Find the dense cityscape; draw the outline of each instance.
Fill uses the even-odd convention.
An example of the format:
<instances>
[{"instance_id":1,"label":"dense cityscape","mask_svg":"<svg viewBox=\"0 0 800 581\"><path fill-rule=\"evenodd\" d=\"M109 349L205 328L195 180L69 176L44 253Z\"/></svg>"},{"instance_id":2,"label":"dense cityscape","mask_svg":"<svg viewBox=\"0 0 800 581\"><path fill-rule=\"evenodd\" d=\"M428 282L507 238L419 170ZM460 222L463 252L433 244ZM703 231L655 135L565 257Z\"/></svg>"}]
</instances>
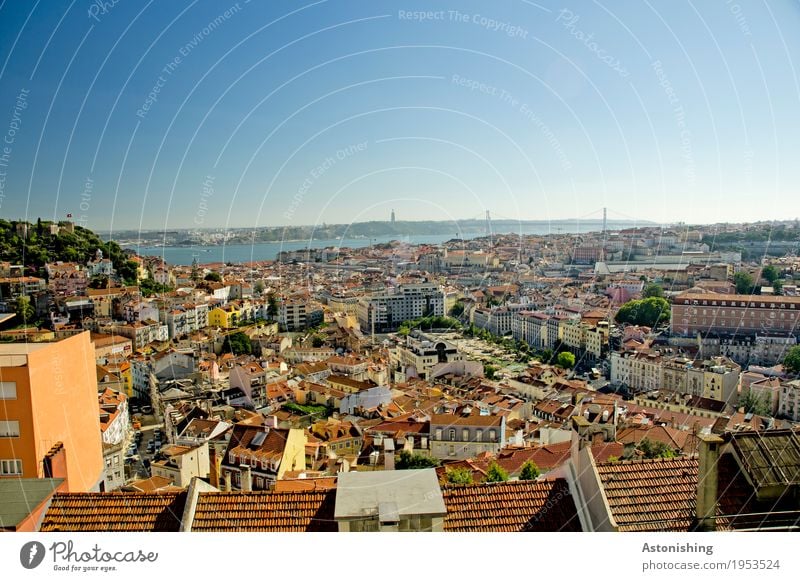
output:
<instances>
[{"instance_id":1,"label":"dense cityscape","mask_svg":"<svg viewBox=\"0 0 800 581\"><path fill-rule=\"evenodd\" d=\"M0 452L1 528L19 531L704 531L794 529L800 517L797 492L800 447L799 230L796 222L604 229L584 234L525 235L494 233L490 222L483 236L428 245L395 241L356 248L334 247L283 251L272 261L175 265L102 239L73 221L1 221L0 329Z\"/></svg>"}]
</instances>

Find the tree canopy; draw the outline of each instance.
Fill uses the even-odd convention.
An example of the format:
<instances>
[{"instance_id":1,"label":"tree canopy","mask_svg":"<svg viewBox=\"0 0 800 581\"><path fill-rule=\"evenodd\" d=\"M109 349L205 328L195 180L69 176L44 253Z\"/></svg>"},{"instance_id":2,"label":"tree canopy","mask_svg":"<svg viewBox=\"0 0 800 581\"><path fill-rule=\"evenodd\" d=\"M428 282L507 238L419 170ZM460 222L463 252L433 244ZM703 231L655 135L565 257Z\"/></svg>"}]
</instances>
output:
<instances>
[{"instance_id":1,"label":"tree canopy","mask_svg":"<svg viewBox=\"0 0 800 581\"><path fill-rule=\"evenodd\" d=\"M629 301L621 306L616 315L617 322L654 327L662 323L668 322L670 318L670 305L666 299L658 297L651 297L643 299Z\"/></svg>"},{"instance_id":2,"label":"tree canopy","mask_svg":"<svg viewBox=\"0 0 800 581\"><path fill-rule=\"evenodd\" d=\"M753 278L749 273L742 271L734 274L733 281L735 285L737 294L753 294L754 292L755 282Z\"/></svg>"},{"instance_id":3,"label":"tree canopy","mask_svg":"<svg viewBox=\"0 0 800 581\"><path fill-rule=\"evenodd\" d=\"M207 281L216 282L221 282L221 276L219 272L213 271L207 274L204 279Z\"/></svg>"},{"instance_id":4,"label":"tree canopy","mask_svg":"<svg viewBox=\"0 0 800 581\"><path fill-rule=\"evenodd\" d=\"M796 373L800 373L800 345L791 348L787 353L784 359L783 364L785 368L791 372Z\"/></svg>"},{"instance_id":5,"label":"tree canopy","mask_svg":"<svg viewBox=\"0 0 800 581\"><path fill-rule=\"evenodd\" d=\"M642 292L642 298L648 298L653 297L664 298L664 289L659 285L655 283L648 283L644 288Z\"/></svg>"},{"instance_id":6,"label":"tree canopy","mask_svg":"<svg viewBox=\"0 0 800 581\"><path fill-rule=\"evenodd\" d=\"M645 459L662 458L670 458L675 457L675 451L663 442L651 440L648 438L643 438L636 447L643 455Z\"/></svg>"},{"instance_id":7,"label":"tree canopy","mask_svg":"<svg viewBox=\"0 0 800 581\"><path fill-rule=\"evenodd\" d=\"M485 482L504 482L508 480L509 476L507 471L493 461L489 466L486 473Z\"/></svg>"},{"instance_id":8,"label":"tree canopy","mask_svg":"<svg viewBox=\"0 0 800 581\"><path fill-rule=\"evenodd\" d=\"M235 355L248 354L252 354L252 344L248 335L242 332L237 332L228 335L225 337L222 348L224 352L230 352Z\"/></svg>"},{"instance_id":9,"label":"tree canopy","mask_svg":"<svg viewBox=\"0 0 800 581\"><path fill-rule=\"evenodd\" d=\"M759 396L751 391L749 391L740 397L738 403L739 407L743 408L745 413L751 413L762 416L771 416L771 411L768 399L764 396Z\"/></svg>"},{"instance_id":10,"label":"tree canopy","mask_svg":"<svg viewBox=\"0 0 800 581\"><path fill-rule=\"evenodd\" d=\"M780 272L776 266L772 265L767 265L762 270L762 277L767 280L770 284L774 284L780 277Z\"/></svg>"},{"instance_id":11,"label":"tree canopy","mask_svg":"<svg viewBox=\"0 0 800 581\"><path fill-rule=\"evenodd\" d=\"M15 300L14 309L15 313L21 320L24 325L33 320L35 316L35 309L28 296L21 295Z\"/></svg>"},{"instance_id":12,"label":"tree canopy","mask_svg":"<svg viewBox=\"0 0 800 581\"><path fill-rule=\"evenodd\" d=\"M557 359L557 365L565 369L570 369L574 367L576 362L575 354L565 351L558 354Z\"/></svg>"},{"instance_id":13,"label":"tree canopy","mask_svg":"<svg viewBox=\"0 0 800 581\"><path fill-rule=\"evenodd\" d=\"M451 484L467 485L473 484L473 479L472 472L466 468L456 468L452 469L447 469L446 474L447 482Z\"/></svg>"},{"instance_id":14,"label":"tree canopy","mask_svg":"<svg viewBox=\"0 0 800 581\"><path fill-rule=\"evenodd\" d=\"M412 453L406 450L401 450L395 465L395 468L399 470L410 469L421 469L435 467L440 463L435 459L419 453Z\"/></svg>"},{"instance_id":15,"label":"tree canopy","mask_svg":"<svg viewBox=\"0 0 800 581\"><path fill-rule=\"evenodd\" d=\"M462 327L461 323L455 319L448 317L434 316L420 318L413 320L408 320L401 323L398 329L398 334L405 336L409 334L414 329L426 330L437 329L451 329L460 330Z\"/></svg>"},{"instance_id":16,"label":"tree canopy","mask_svg":"<svg viewBox=\"0 0 800 581\"><path fill-rule=\"evenodd\" d=\"M520 472L519 480L534 480L539 477L540 471L538 467L532 460L527 460L523 465Z\"/></svg>"}]
</instances>

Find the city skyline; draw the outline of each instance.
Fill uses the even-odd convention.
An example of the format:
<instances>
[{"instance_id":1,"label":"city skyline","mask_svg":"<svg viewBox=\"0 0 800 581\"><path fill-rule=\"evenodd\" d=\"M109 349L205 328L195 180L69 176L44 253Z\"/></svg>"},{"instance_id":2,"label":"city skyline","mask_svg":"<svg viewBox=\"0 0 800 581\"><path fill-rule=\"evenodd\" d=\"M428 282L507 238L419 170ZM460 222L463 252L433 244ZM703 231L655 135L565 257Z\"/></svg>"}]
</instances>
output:
<instances>
[{"instance_id":1,"label":"city skyline","mask_svg":"<svg viewBox=\"0 0 800 581\"><path fill-rule=\"evenodd\" d=\"M124 3L101 3L49 11L17 1L0 6L0 129L6 141L1 151L0 212L6 218L64 217L67 213L96 230L274 226L383 220L393 210L406 220L450 220L457 216L479 216L488 208L498 217L525 216L557 221L605 207L621 209L631 218L687 223L742 222L800 215L793 187L800 176L794 157L800 134L799 83L791 55L799 53L800 40L790 33L800 22L800 9L788 0L763 7L650 3L620 9L575 1L555 8L522 2L489 7L473 1L432 10L423 2L317 2L297 7L264 6L243 1L225 5L203 2L154 8Z\"/></svg>"}]
</instances>

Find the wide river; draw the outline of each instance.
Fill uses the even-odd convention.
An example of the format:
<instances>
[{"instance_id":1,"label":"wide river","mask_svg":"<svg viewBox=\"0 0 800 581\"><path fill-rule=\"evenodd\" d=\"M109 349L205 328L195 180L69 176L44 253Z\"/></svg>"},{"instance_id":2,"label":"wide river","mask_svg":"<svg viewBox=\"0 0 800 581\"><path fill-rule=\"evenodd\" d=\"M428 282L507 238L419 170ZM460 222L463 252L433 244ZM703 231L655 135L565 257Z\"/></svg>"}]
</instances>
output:
<instances>
[{"instance_id":1,"label":"wide river","mask_svg":"<svg viewBox=\"0 0 800 581\"><path fill-rule=\"evenodd\" d=\"M312 240L247 244L234 244L211 246L168 246L162 247L130 246L141 255L161 256L169 265L190 265L196 257L199 264L219 262L241 263L254 261L275 260L279 252L297 250L308 248L345 247L356 248L398 240L412 244L439 244L458 236L454 233L449 233L400 237L394 235L372 238ZM521 234L556 234L583 233L600 230L596 223L583 224L573 221L565 221L523 226ZM610 231L633 226L630 222L619 224L609 221L608 227ZM469 234L461 233L462 237L468 239L484 236L484 233L477 232Z\"/></svg>"}]
</instances>

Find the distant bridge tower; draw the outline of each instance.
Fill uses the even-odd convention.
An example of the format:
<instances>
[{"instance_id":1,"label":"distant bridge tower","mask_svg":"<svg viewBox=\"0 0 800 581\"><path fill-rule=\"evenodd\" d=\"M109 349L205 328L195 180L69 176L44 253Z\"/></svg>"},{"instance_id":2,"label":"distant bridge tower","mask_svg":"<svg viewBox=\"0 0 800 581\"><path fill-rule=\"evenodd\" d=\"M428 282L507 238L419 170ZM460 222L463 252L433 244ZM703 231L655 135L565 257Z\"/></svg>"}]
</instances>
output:
<instances>
[{"instance_id":1,"label":"distant bridge tower","mask_svg":"<svg viewBox=\"0 0 800 581\"><path fill-rule=\"evenodd\" d=\"M393 208L391 211L391 213L390 220L393 225L395 222L395 212Z\"/></svg>"},{"instance_id":2,"label":"distant bridge tower","mask_svg":"<svg viewBox=\"0 0 800 581\"><path fill-rule=\"evenodd\" d=\"M605 206L603 209L603 216L602 231L604 235L606 234L607 230L607 209Z\"/></svg>"},{"instance_id":3,"label":"distant bridge tower","mask_svg":"<svg viewBox=\"0 0 800 581\"><path fill-rule=\"evenodd\" d=\"M491 228L491 224L490 211L486 209L486 218L485 216L486 224L485 228L486 230L486 234L487 236L491 236L492 232Z\"/></svg>"}]
</instances>

